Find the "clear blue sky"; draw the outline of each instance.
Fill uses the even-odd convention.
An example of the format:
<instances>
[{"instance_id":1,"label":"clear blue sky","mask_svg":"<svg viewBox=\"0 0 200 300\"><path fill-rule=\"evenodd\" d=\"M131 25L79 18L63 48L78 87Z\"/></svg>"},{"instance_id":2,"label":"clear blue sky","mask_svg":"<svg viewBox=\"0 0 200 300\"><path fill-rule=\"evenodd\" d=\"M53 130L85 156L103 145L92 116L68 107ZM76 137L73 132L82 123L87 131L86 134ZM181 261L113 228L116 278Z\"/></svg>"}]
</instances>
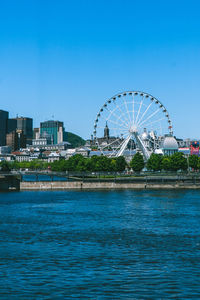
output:
<instances>
[{"instance_id":1,"label":"clear blue sky","mask_svg":"<svg viewBox=\"0 0 200 300\"><path fill-rule=\"evenodd\" d=\"M91 0L55 1L35 0L7 0L0 2L0 89L1 109L8 110L13 118L16 114L32 117L34 121L34 126L39 126L39 122L52 118L64 121L66 130L79 134L85 138L89 137L93 130L93 123L99 109L106 99L121 91L130 90L140 90L151 93L165 104L171 116L175 135L181 137L200 138L199 122L200 108L200 1L169 0L165 1L148 0L144 1L124 0Z\"/></svg>"}]
</instances>

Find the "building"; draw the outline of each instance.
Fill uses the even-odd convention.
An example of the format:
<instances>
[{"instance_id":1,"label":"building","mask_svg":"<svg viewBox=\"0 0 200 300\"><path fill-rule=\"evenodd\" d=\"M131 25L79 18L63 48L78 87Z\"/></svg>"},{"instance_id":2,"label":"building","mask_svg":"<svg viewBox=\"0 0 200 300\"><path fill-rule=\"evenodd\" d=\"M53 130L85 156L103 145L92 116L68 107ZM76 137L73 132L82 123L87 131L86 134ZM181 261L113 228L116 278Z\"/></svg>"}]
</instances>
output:
<instances>
[{"instance_id":1,"label":"building","mask_svg":"<svg viewBox=\"0 0 200 300\"><path fill-rule=\"evenodd\" d=\"M123 136L120 137L110 136L110 131L108 127L107 122L104 129L104 136L99 138L95 138L94 140L93 136L91 136L91 140L87 140L85 145L86 147L90 147L92 150L96 150L100 149L105 151L107 150L111 151L119 148L120 145L124 140ZM128 148L131 147L132 147L131 142L128 144Z\"/></svg>"},{"instance_id":2,"label":"building","mask_svg":"<svg viewBox=\"0 0 200 300\"><path fill-rule=\"evenodd\" d=\"M14 152L12 153L14 156L16 161L20 162L24 162L24 161L28 162L31 161L30 156L31 155L23 152Z\"/></svg>"},{"instance_id":3,"label":"building","mask_svg":"<svg viewBox=\"0 0 200 300\"><path fill-rule=\"evenodd\" d=\"M8 119L7 124L7 133L10 133L17 130L17 120L13 119Z\"/></svg>"},{"instance_id":4,"label":"building","mask_svg":"<svg viewBox=\"0 0 200 300\"><path fill-rule=\"evenodd\" d=\"M33 132L33 120L32 118L24 117L16 117L18 118L14 118L11 120L16 120L17 122L17 129L23 131L23 133L26 138L26 143L30 145L32 144Z\"/></svg>"},{"instance_id":5,"label":"building","mask_svg":"<svg viewBox=\"0 0 200 300\"><path fill-rule=\"evenodd\" d=\"M43 145L35 144L36 143L38 142L34 140L34 145L31 145L27 146L27 149L31 150L36 149L40 150L43 149L41 150L54 151L62 151L67 149L68 147L69 149L70 143L66 142L65 142L58 144L49 144ZM38 140L43 140L41 139L40 139Z\"/></svg>"},{"instance_id":6,"label":"building","mask_svg":"<svg viewBox=\"0 0 200 300\"><path fill-rule=\"evenodd\" d=\"M178 144L176 140L173 136L169 135L164 138L162 149L163 150L163 154L166 155L170 156L177 152L178 152Z\"/></svg>"},{"instance_id":7,"label":"building","mask_svg":"<svg viewBox=\"0 0 200 300\"><path fill-rule=\"evenodd\" d=\"M188 137L188 139L184 139L176 138L178 145L179 148L186 148L190 147L191 141Z\"/></svg>"},{"instance_id":8,"label":"building","mask_svg":"<svg viewBox=\"0 0 200 300\"><path fill-rule=\"evenodd\" d=\"M190 149L190 153L191 155L195 155L199 156L199 149L200 149L199 145L199 141L193 141L192 143L191 141Z\"/></svg>"},{"instance_id":9,"label":"building","mask_svg":"<svg viewBox=\"0 0 200 300\"><path fill-rule=\"evenodd\" d=\"M42 148L44 146L52 144L52 141L50 137L42 137L44 138L33 139L32 142L32 146L34 147L38 147Z\"/></svg>"},{"instance_id":10,"label":"building","mask_svg":"<svg viewBox=\"0 0 200 300\"><path fill-rule=\"evenodd\" d=\"M33 133L33 139L39 139L40 137L40 129L38 128L34 128Z\"/></svg>"},{"instance_id":11,"label":"building","mask_svg":"<svg viewBox=\"0 0 200 300\"><path fill-rule=\"evenodd\" d=\"M48 161L47 159L48 163L52 163L52 162L60 160L60 154L55 152L51 152L48 157Z\"/></svg>"},{"instance_id":12,"label":"building","mask_svg":"<svg viewBox=\"0 0 200 300\"><path fill-rule=\"evenodd\" d=\"M15 151L20 149L21 148L26 148L26 137L24 135L22 130L17 129L17 130L11 132L6 134L6 145L10 147L12 151Z\"/></svg>"},{"instance_id":13,"label":"building","mask_svg":"<svg viewBox=\"0 0 200 300\"><path fill-rule=\"evenodd\" d=\"M0 155L4 155L12 153L11 152L11 148L8 146L1 146L0 149Z\"/></svg>"},{"instance_id":14,"label":"building","mask_svg":"<svg viewBox=\"0 0 200 300\"><path fill-rule=\"evenodd\" d=\"M10 147L12 152L17 150L18 148L18 136L16 131L13 131L9 133L6 136L6 145Z\"/></svg>"},{"instance_id":15,"label":"building","mask_svg":"<svg viewBox=\"0 0 200 300\"><path fill-rule=\"evenodd\" d=\"M78 149L77 147L75 154L79 154L85 157L89 157L90 151L90 149L86 147L79 147Z\"/></svg>"},{"instance_id":16,"label":"building","mask_svg":"<svg viewBox=\"0 0 200 300\"><path fill-rule=\"evenodd\" d=\"M18 149L22 148L26 148L27 140L27 136L25 135L23 130L19 129L17 129L16 132L18 136Z\"/></svg>"},{"instance_id":17,"label":"building","mask_svg":"<svg viewBox=\"0 0 200 300\"><path fill-rule=\"evenodd\" d=\"M9 113L6 111L0 110L0 146L5 146L6 144L6 137L7 131L8 119Z\"/></svg>"},{"instance_id":18,"label":"building","mask_svg":"<svg viewBox=\"0 0 200 300\"><path fill-rule=\"evenodd\" d=\"M59 144L63 142L63 138L64 130L63 122L51 120L43 122L40 123L40 136L41 138L49 136L51 139L52 137L52 143L55 144Z\"/></svg>"}]
</instances>

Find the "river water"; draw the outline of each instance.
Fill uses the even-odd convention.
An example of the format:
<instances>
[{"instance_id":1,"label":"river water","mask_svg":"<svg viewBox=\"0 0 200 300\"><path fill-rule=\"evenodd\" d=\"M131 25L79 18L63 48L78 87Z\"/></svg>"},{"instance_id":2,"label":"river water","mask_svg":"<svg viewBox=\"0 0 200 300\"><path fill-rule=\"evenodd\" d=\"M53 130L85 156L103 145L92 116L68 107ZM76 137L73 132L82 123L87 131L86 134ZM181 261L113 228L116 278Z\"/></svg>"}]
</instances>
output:
<instances>
[{"instance_id":1,"label":"river water","mask_svg":"<svg viewBox=\"0 0 200 300\"><path fill-rule=\"evenodd\" d=\"M0 193L0 299L200 299L200 191L125 191L94 191L36 192Z\"/></svg>"}]
</instances>

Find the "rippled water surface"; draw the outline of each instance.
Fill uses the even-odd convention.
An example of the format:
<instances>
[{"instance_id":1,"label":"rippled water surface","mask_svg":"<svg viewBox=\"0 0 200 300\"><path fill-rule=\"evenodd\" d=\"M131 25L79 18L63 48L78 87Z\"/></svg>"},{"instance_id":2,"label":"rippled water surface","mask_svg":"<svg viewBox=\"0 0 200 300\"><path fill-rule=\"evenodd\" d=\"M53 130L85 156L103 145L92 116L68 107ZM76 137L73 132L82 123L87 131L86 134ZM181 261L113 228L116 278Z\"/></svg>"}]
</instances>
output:
<instances>
[{"instance_id":1,"label":"rippled water surface","mask_svg":"<svg viewBox=\"0 0 200 300\"><path fill-rule=\"evenodd\" d=\"M0 193L0 299L169 299L200 299L200 191L180 191L130 191L36 192Z\"/></svg>"}]
</instances>

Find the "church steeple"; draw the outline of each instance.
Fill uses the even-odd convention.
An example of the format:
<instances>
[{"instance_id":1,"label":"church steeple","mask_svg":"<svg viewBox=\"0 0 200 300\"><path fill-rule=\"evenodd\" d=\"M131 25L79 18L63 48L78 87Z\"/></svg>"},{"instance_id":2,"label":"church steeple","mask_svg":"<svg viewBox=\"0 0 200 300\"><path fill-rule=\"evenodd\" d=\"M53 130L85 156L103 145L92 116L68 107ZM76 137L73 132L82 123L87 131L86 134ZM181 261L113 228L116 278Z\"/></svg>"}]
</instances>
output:
<instances>
[{"instance_id":1,"label":"church steeple","mask_svg":"<svg viewBox=\"0 0 200 300\"><path fill-rule=\"evenodd\" d=\"M106 121L106 125L104 129L104 138L107 138L108 140L109 136L109 129Z\"/></svg>"}]
</instances>

